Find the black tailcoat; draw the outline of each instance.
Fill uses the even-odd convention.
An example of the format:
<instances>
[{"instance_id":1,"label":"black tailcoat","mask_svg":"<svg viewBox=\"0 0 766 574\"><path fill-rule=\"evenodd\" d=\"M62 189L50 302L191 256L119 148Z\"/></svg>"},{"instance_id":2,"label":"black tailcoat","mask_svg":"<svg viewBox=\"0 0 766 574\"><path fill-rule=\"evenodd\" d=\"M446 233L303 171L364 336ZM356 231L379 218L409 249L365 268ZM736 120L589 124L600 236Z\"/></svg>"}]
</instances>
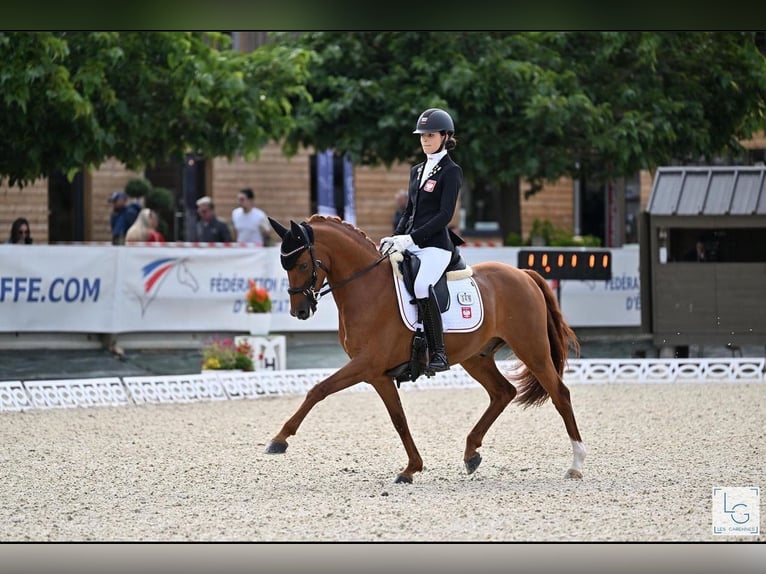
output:
<instances>
[{"instance_id":1,"label":"black tailcoat","mask_svg":"<svg viewBox=\"0 0 766 574\"><path fill-rule=\"evenodd\" d=\"M463 243L459 237L450 232L448 227L456 208L458 197L463 181L462 169L446 154L423 181L423 186L420 185L421 177L425 162L413 166L411 170L408 194L408 202L405 212L396 228L395 235L409 234L418 247L436 247L452 251L454 246Z\"/></svg>"}]
</instances>

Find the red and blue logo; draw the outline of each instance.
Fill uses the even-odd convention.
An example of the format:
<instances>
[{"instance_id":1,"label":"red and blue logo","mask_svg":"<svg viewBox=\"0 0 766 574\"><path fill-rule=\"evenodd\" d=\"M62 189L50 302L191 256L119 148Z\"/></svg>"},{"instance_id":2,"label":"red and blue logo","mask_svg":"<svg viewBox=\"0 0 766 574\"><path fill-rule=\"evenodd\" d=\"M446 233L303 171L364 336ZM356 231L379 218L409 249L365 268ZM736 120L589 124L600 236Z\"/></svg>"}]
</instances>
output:
<instances>
[{"instance_id":1,"label":"red and blue logo","mask_svg":"<svg viewBox=\"0 0 766 574\"><path fill-rule=\"evenodd\" d=\"M162 258L154 261L142 267L142 272L144 283L144 293L150 293L155 286L158 286L168 273L178 262L178 258Z\"/></svg>"}]
</instances>

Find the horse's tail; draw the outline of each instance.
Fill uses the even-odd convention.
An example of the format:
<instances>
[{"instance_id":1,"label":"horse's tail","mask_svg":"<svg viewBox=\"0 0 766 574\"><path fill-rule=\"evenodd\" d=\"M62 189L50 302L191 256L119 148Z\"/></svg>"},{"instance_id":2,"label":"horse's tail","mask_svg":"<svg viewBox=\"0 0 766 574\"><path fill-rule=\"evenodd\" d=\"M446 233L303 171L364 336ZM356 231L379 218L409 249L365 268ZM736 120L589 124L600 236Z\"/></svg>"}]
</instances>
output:
<instances>
[{"instance_id":1,"label":"horse's tail","mask_svg":"<svg viewBox=\"0 0 766 574\"><path fill-rule=\"evenodd\" d=\"M551 358L559 376L562 378L570 346L575 356L579 356L580 346L576 335L566 322L562 314L556 297L546 280L538 273L532 270L525 270L538 286L544 295L547 311L547 331L551 352ZM548 398L548 393L540 384L535 375L525 366L518 378L518 392L515 401L525 407L542 405Z\"/></svg>"}]
</instances>

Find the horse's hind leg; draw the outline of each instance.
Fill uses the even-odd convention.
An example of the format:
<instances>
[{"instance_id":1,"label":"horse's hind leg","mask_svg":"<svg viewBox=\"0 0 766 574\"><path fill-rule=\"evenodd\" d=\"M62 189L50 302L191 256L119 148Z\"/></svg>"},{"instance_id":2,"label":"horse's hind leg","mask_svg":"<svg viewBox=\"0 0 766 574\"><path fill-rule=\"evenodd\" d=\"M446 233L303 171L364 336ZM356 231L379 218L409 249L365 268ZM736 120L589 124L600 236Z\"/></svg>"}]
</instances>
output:
<instances>
[{"instance_id":1,"label":"horse's hind leg","mask_svg":"<svg viewBox=\"0 0 766 574\"><path fill-rule=\"evenodd\" d=\"M550 359L546 357L542 362L543 366L538 364L525 362L530 371L536 376L540 384L550 397L555 407L563 419L567 433L571 441L573 453L573 460L572 465L565 475L566 478L582 478L583 463L587 452L586 447L580 435L571 403L570 392L568 388L562 381Z\"/></svg>"},{"instance_id":2,"label":"horse's hind leg","mask_svg":"<svg viewBox=\"0 0 766 574\"><path fill-rule=\"evenodd\" d=\"M408 456L408 465L400 471L394 482L399 483L412 483L414 473L422 471L423 463L410 432L399 394L391 378L387 376L368 381L374 388L383 401L395 428L399 435Z\"/></svg>"},{"instance_id":3,"label":"horse's hind leg","mask_svg":"<svg viewBox=\"0 0 766 574\"><path fill-rule=\"evenodd\" d=\"M502 374L496 366L493 355L487 356L476 355L461 363L467 372L485 388L490 398L490 402L487 408L479 420L469 433L466 439L466 446L464 456L464 462L468 474L473 473L482 461L478 450L486 433L497 418L516 395L516 389Z\"/></svg>"}]
</instances>

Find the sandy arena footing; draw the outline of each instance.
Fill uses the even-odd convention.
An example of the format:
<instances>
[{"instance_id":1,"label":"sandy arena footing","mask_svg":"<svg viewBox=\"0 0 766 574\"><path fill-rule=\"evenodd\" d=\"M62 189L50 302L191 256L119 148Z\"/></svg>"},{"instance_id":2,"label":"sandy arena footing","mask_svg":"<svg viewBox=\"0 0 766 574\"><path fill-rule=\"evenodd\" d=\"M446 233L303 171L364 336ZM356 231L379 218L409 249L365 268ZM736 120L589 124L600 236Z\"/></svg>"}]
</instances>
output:
<instances>
[{"instance_id":1,"label":"sandy arena footing","mask_svg":"<svg viewBox=\"0 0 766 574\"><path fill-rule=\"evenodd\" d=\"M0 541L365 541L764 541L762 530L759 536L715 536L711 524L711 491L716 487L766 486L766 388L763 384L570 384L575 415L588 449L583 480L564 480L573 453L561 419L549 400L543 407L526 409L511 404L489 431L480 450L484 460L475 474L466 475L462 459L465 437L488 403L483 389L408 390L404 384L400 392L411 431L426 466L411 485L393 484L396 474L406 463L406 454L380 400L374 392L342 393L326 398L309 414L284 455L265 455L264 446L298 407L303 396L182 404L39 410L0 413L0 485Z\"/></svg>"}]
</instances>

